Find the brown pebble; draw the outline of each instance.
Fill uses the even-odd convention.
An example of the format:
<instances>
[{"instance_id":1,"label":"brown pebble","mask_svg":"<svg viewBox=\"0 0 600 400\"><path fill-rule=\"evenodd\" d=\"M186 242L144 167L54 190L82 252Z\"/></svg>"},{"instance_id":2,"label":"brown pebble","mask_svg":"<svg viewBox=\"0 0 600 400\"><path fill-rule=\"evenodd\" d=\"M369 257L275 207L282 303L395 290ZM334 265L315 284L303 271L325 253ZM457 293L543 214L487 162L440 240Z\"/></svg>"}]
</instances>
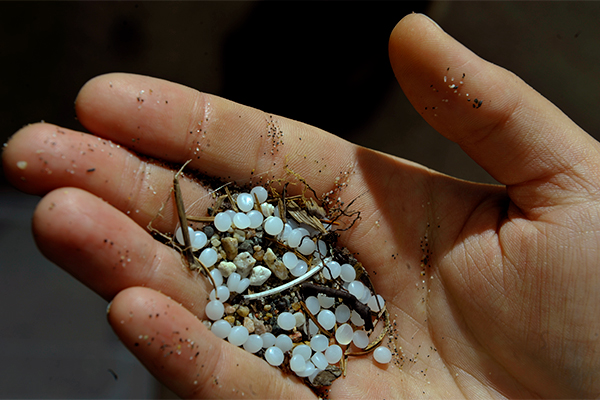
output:
<instances>
[{"instance_id":1,"label":"brown pebble","mask_svg":"<svg viewBox=\"0 0 600 400\"><path fill-rule=\"evenodd\" d=\"M260 250L253 253L253 257L258 261L262 261L264 257L264 251L262 250Z\"/></svg>"},{"instance_id":2,"label":"brown pebble","mask_svg":"<svg viewBox=\"0 0 600 400\"><path fill-rule=\"evenodd\" d=\"M293 343L297 343L302 341L302 336L301 332L297 331L289 335L289 336Z\"/></svg>"},{"instance_id":3,"label":"brown pebble","mask_svg":"<svg viewBox=\"0 0 600 400\"><path fill-rule=\"evenodd\" d=\"M223 319L230 323L232 326L235 322L235 317L232 315L228 315L223 318Z\"/></svg>"},{"instance_id":4,"label":"brown pebble","mask_svg":"<svg viewBox=\"0 0 600 400\"><path fill-rule=\"evenodd\" d=\"M227 259L231 261L232 260L238 255L238 242L235 238L231 237L226 237L221 240L221 244L225 252L226 256Z\"/></svg>"},{"instance_id":5,"label":"brown pebble","mask_svg":"<svg viewBox=\"0 0 600 400\"><path fill-rule=\"evenodd\" d=\"M265 304L263 308L264 310L265 311L270 311L272 307L270 304L266 304L266 306Z\"/></svg>"},{"instance_id":6,"label":"brown pebble","mask_svg":"<svg viewBox=\"0 0 600 400\"><path fill-rule=\"evenodd\" d=\"M249 308L246 306L240 306L237 310L237 314L242 317L247 317L249 313Z\"/></svg>"},{"instance_id":7,"label":"brown pebble","mask_svg":"<svg viewBox=\"0 0 600 400\"><path fill-rule=\"evenodd\" d=\"M254 332L259 335L263 335L262 334L267 332L266 326L265 325L263 321L256 320L258 321L254 321Z\"/></svg>"},{"instance_id":8,"label":"brown pebble","mask_svg":"<svg viewBox=\"0 0 600 400\"><path fill-rule=\"evenodd\" d=\"M301 308L301 304L298 302L294 302L293 304L292 302L291 308L295 311L299 311Z\"/></svg>"},{"instance_id":9,"label":"brown pebble","mask_svg":"<svg viewBox=\"0 0 600 400\"><path fill-rule=\"evenodd\" d=\"M224 307L224 311L226 315L231 315L235 313L236 309L236 308L229 304L225 304Z\"/></svg>"},{"instance_id":10,"label":"brown pebble","mask_svg":"<svg viewBox=\"0 0 600 400\"><path fill-rule=\"evenodd\" d=\"M251 318L247 317L245 317L243 321L243 326L247 329L249 333L254 333L255 331L255 323Z\"/></svg>"}]
</instances>

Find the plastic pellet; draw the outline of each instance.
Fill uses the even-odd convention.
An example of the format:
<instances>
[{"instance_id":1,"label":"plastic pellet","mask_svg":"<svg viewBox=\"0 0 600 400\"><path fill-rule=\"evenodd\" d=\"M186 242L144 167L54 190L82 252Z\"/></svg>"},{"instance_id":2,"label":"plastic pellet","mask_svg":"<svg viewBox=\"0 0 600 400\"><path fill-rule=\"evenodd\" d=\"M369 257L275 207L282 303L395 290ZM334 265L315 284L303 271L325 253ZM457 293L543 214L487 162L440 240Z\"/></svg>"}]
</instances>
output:
<instances>
[{"instance_id":1,"label":"plastic pellet","mask_svg":"<svg viewBox=\"0 0 600 400\"><path fill-rule=\"evenodd\" d=\"M330 346L329 346L324 353L327 360L329 364L334 364L340 361L341 357L342 357L343 351L340 346L339 346L335 344Z\"/></svg>"},{"instance_id":2,"label":"plastic pellet","mask_svg":"<svg viewBox=\"0 0 600 400\"><path fill-rule=\"evenodd\" d=\"M263 340L263 348L267 348L275 345L276 338L272 333L268 332L265 333L261 335L261 337Z\"/></svg>"},{"instance_id":3,"label":"plastic pellet","mask_svg":"<svg viewBox=\"0 0 600 400\"><path fill-rule=\"evenodd\" d=\"M323 308L329 308L334 305L335 299L332 297L328 297L321 293L320 292L317 296L317 298L319 301L320 306Z\"/></svg>"},{"instance_id":4,"label":"plastic pellet","mask_svg":"<svg viewBox=\"0 0 600 400\"><path fill-rule=\"evenodd\" d=\"M241 276L238 273L234 272L228 277L227 281L227 285L230 292L237 292L238 287L241 280Z\"/></svg>"},{"instance_id":5,"label":"plastic pellet","mask_svg":"<svg viewBox=\"0 0 600 400\"><path fill-rule=\"evenodd\" d=\"M342 304L337 307L335 311L336 321L339 323L344 323L348 321L350 317L351 313L349 308L344 304Z\"/></svg>"},{"instance_id":6,"label":"plastic pellet","mask_svg":"<svg viewBox=\"0 0 600 400\"><path fill-rule=\"evenodd\" d=\"M206 234L202 231L194 231L192 236L191 234L190 237L192 249L194 251L196 251L204 247L208 242L208 240Z\"/></svg>"},{"instance_id":7,"label":"plastic pellet","mask_svg":"<svg viewBox=\"0 0 600 400\"><path fill-rule=\"evenodd\" d=\"M284 330L288 331L292 329L296 326L296 319L293 314L292 314L288 312L283 312L278 315L277 320L277 324Z\"/></svg>"},{"instance_id":8,"label":"plastic pellet","mask_svg":"<svg viewBox=\"0 0 600 400\"><path fill-rule=\"evenodd\" d=\"M325 264L325 268L323 270L323 274L326 279L335 279L339 276L341 271L341 267L339 263L335 261L330 261Z\"/></svg>"},{"instance_id":9,"label":"plastic pellet","mask_svg":"<svg viewBox=\"0 0 600 400\"><path fill-rule=\"evenodd\" d=\"M270 365L275 366L280 366L284 359L284 355L281 349L277 347L273 346L266 349L265 352L264 356L266 360Z\"/></svg>"},{"instance_id":10,"label":"plastic pellet","mask_svg":"<svg viewBox=\"0 0 600 400\"><path fill-rule=\"evenodd\" d=\"M266 219L263 224L265 232L270 235L274 236L279 234L283 229L283 222L280 218L275 216L271 216Z\"/></svg>"},{"instance_id":11,"label":"plastic pellet","mask_svg":"<svg viewBox=\"0 0 600 400\"><path fill-rule=\"evenodd\" d=\"M324 309L319 312L317 319L319 323L323 328L327 330L331 330L334 327L336 320L335 314L332 311Z\"/></svg>"},{"instance_id":12,"label":"plastic pellet","mask_svg":"<svg viewBox=\"0 0 600 400\"><path fill-rule=\"evenodd\" d=\"M293 276L298 277L303 275L308 271L308 267L305 261L303 260L299 260L293 270L290 271Z\"/></svg>"},{"instance_id":13,"label":"plastic pellet","mask_svg":"<svg viewBox=\"0 0 600 400\"><path fill-rule=\"evenodd\" d=\"M276 338L275 342L275 346L279 348L284 352L286 352L292 349L293 347L293 343L291 339L285 334L281 334Z\"/></svg>"},{"instance_id":14,"label":"plastic pellet","mask_svg":"<svg viewBox=\"0 0 600 400\"><path fill-rule=\"evenodd\" d=\"M225 212L221 212L216 215L213 223L216 229L221 232L225 232L231 227L232 221L231 217L226 213Z\"/></svg>"},{"instance_id":15,"label":"plastic pellet","mask_svg":"<svg viewBox=\"0 0 600 400\"><path fill-rule=\"evenodd\" d=\"M218 320L222 318L224 314L224 307L223 303L217 300L213 300L209 302L208 302L205 308L205 312L207 317L212 320L214 321Z\"/></svg>"},{"instance_id":16,"label":"plastic pellet","mask_svg":"<svg viewBox=\"0 0 600 400\"><path fill-rule=\"evenodd\" d=\"M308 235L308 233L305 229L299 228L292 230L287 239L288 241L288 245L293 248L297 248L299 246L303 236Z\"/></svg>"},{"instance_id":17,"label":"plastic pellet","mask_svg":"<svg viewBox=\"0 0 600 400\"><path fill-rule=\"evenodd\" d=\"M306 361L302 355L298 354L297 355L293 355L290 360L290 369L295 372L303 372L306 368Z\"/></svg>"},{"instance_id":18,"label":"plastic pellet","mask_svg":"<svg viewBox=\"0 0 600 400\"><path fill-rule=\"evenodd\" d=\"M221 286L223 283L223 277L221 271L215 268L216 269L211 270L210 272L214 279L217 286Z\"/></svg>"},{"instance_id":19,"label":"plastic pellet","mask_svg":"<svg viewBox=\"0 0 600 400\"><path fill-rule=\"evenodd\" d=\"M305 324L306 320L306 319L305 315L301 312L297 312L293 314L293 315L295 319L295 325L296 327L300 327Z\"/></svg>"},{"instance_id":20,"label":"plastic pellet","mask_svg":"<svg viewBox=\"0 0 600 400\"><path fill-rule=\"evenodd\" d=\"M353 282L356 277L356 272L354 268L349 264L344 264L341 266L341 270L340 275L343 281L348 282Z\"/></svg>"},{"instance_id":21,"label":"plastic pellet","mask_svg":"<svg viewBox=\"0 0 600 400\"><path fill-rule=\"evenodd\" d=\"M227 286L218 286L215 295L215 289L212 290L209 296L210 301L211 300L218 300L223 303L227 301L228 300L230 296L230 292Z\"/></svg>"},{"instance_id":22,"label":"plastic pellet","mask_svg":"<svg viewBox=\"0 0 600 400\"><path fill-rule=\"evenodd\" d=\"M316 352L311 358L311 360L315 367L320 370L324 370L328 365L329 364L326 358L322 352Z\"/></svg>"},{"instance_id":23,"label":"plastic pellet","mask_svg":"<svg viewBox=\"0 0 600 400\"><path fill-rule=\"evenodd\" d=\"M218 255L216 251L212 248L207 248L202 251L202 252L199 257L200 262L206 267L209 268L215 264L218 258Z\"/></svg>"},{"instance_id":24,"label":"plastic pellet","mask_svg":"<svg viewBox=\"0 0 600 400\"><path fill-rule=\"evenodd\" d=\"M314 252L316 248L316 244L309 238L308 237L304 237L300 245L299 247L298 245L298 250L301 254L305 255L309 255L313 253Z\"/></svg>"},{"instance_id":25,"label":"plastic pellet","mask_svg":"<svg viewBox=\"0 0 600 400\"><path fill-rule=\"evenodd\" d=\"M290 271L294 269L298 262L298 259L295 253L291 252L287 252L282 256L282 260L284 264Z\"/></svg>"},{"instance_id":26,"label":"plastic pellet","mask_svg":"<svg viewBox=\"0 0 600 400\"><path fill-rule=\"evenodd\" d=\"M365 288L361 281L353 280L348 286L348 291L354 296L358 299L360 299L363 297Z\"/></svg>"},{"instance_id":27,"label":"plastic pellet","mask_svg":"<svg viewBox=\"0 0 600 400\"><path fill-rule=\"evenodd\" d=\"M326 350L329 344L329 340L326 336L321 334L316 334L318 335L313 336L310 342L310 346L314 351L318 352L322 352Z\"/></svg>"},{"instance_id":28,"label":"plastic pellet","mask_svg":"<svg viewBox=\"0 0 600 400\"><path fill-rule=\"evenodd\" d=\"M245 229L249 227L250 225L250 219L245 213L239 212L234 217L232 223L239 229Z\"/></svg>"},{"instance_id":29,"label":"plastic pellet","mask_svg":"<svg viewBox=\"0 0 600 400\"><path fill-rule=\"evenodd\" d=\"M212 332L218 337L222 339L226 338L229 334L231 330L231 326L229 322L222 319L220 319L216 321L211 325L211 332Z\"/></svg>"},{"instance_id":30,"label":"plastic pellet","mask_svg":"<svg viewBox=\"0 0 600 400\"><path fill-rule=\"evenodd\" d=\"M236 346L240 346L244 344L247 340L249 336L248 329L243 326L233 326L228 336L228 341L232 344Z\"/></svg>"},{"instance_id":31,"label":"plastic pellet","mask_svg":"<svg viewBox=\"0 0 600 400\"><path fill-rule=\"evenodd\" d=\"M297 345L293 350L292 355L300 355L307 361L309 360L312 354L312 351L310 346L303 344L299 345Z\"/></svg>"},{"instance_id":32,"label":"plastic pellet","mask_svg":"<svg viewBox=\"0 0 600 400\"><path fill-rule=\"evenodd\" d=\"M252 210L247 213L247 215L250 221L249 227L253 229L255 229L261 226L264 220L263 216L261 212L256 210Z\"/></svg>"},{"instance_id":33,"label":"plastic pellet","mask_svg":"<svg viewBox=\"0 0 600 400\"><path fill-rule=\"evenodd\" d=\"M177 227L175 235L175 236L178 242L182 245L184 245L183 233L182 232L181 226ZM192 228L188 227L189 237L190 235L190 240L192 240L194 234L194 230Z\"/></svg>"},{"instance_id":34,"label":"plastic pellet","mask_svg":"<svg viewBox=\"0 0 600 400\"><path fill-rule=\"evenodd\" d=\"M363 326L365 322L364 321L362 317L354 310L352 310L350 319L353 324L360 327L361 326Z\"/></svg>"},{"instance_id":35,"label":"plastic pellet","mask_svg":"<svg viewBox=\"0 0 600 400\"><path fill-rule=\"evenodd\" d=\"M305 370L301 372L297 372L296 374L300 377L308 377L318 370L316 369L314 365L311 361L307 361L306 363Z\"/></svg>"},{"instance_id":36,"label":"plastic pellet","mask_svg":"<svg viewBox=\"0 0 600 400\"><path fill-rule=\"evenodd\" d=\"M244 212L249 212L247 211L253 210L252 209L254 205L254 199L252 195L248 193L240 193L237 197L236 202L239 209Z\"/></svg>"},{"instance_id":37,"label":"plastic pellet","mask_svg":"<svg viewBox=\"0 0 600 400\"><path fill-rule=\"evenodd\" d=\"M316 296L308 296L310 297L306 298L305 303L309 311L314 315L316 315L320 310L320 304Z\"/></svg>"},{"instance_id":38,"label":"plastic pellet","mask_svg":"<svg viewBox=\"0 0 600 400\"><path fill-rule=\"evenodd\" d=\"M386 347L381 346L379 347L373 351L373 357L375 361L382 364L386 364L390 362L392 357L391 351Z\"/></svg>"},{"instance_id":39,"label":"plastic pellet","mask_svg":"<svg viewBox=\"0 0 600 400\"><path fill-rule=\"evenodd\" d=\"M260 336L256 334L251 334L243 345L244 349L247 351L251 353L255 353L261 349L263 345L263 341L261 337Z\"/></svg>"},{"instance_id":40,"label":"plastic pellet","mask_svg":"<svg viewBox=\"0 0 600 400\"><path fill-rule=\"evenodd\" d=\"M366 331L362 330L358 330L354 332L352 341L355 346L360 349L362 349L366 347L369 343L369 339L367 334Z\"/></svg>"},{"instance_id":41,"label":"plastic pellet","mask_svg":"<svg viewBox=\"0 0 600 400\"><path fill-rule=\"evenodd\" d=\"M385 301L381 295L376 295L378 296L372 296L367 303L367 304L372 311L377 312L381 311L381 308L385 305Z\"/></svg>"},{"instance_id":42,"label":"plastic pellet","mask_svg":"<svg viewBox=\"0 0 600 400\"><path fill-rule=\"evenodd\" d=\"M258 199L259 203L262 203L266 201L268 197L268 190L261 186L254 186L250 192L250 194L254 196Z\"/></svg>"},{"instance_id":43,"label":"plastic pellet","mask_svg":"<svg viewBox=\"0 0 600 400\"><path fill-rule=\"evenodd\" d=\"M335 337L338 343L342 345L347 345L352 341L353 333L353 327L348 324L343 324L336 330Z\"/></svg>"},{"instance_id":44,"label":"plastic pellet","mask_svg":"<svg viewBox=\"0 0 600 400\"><path fill-rule=\"evenodd\" d=\"M248 288L250 284L250 279L248 278L244 278L242 279L241 279L236 290L236 292L241 294L241 293L245 292Z\"/></svg>"}]
</instances>

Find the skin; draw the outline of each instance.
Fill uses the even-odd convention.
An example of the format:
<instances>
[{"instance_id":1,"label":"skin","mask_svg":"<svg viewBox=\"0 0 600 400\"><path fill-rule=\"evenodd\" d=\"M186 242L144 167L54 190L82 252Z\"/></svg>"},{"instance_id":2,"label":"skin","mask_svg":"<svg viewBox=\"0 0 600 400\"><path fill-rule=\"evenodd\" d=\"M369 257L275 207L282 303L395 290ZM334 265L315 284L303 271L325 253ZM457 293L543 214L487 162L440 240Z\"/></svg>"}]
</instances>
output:
<instances>
[{"instance_id":1,"label":"skin","mask_svg":"<svg viewBox=\"0 0 600 400\"><path fill-rule=\"evenodd\" d=\"M112 74L94 78L83 87L76 101L77 117L92 134L69 131L50 124L31 124L15 134L3 152L3 164L7 177L19 190L43 196L33 216L33 232L42 253L112 303L107 318L122 341L158 379L181 397L308 398L315 395L297 379L287 375L258 358L213 336L201 322L209 283L185 270L180 254L152 239L145 227L168 198L175 167L193 158L187 170L242 183L283 176L286 162L320 194L334 189L336 176L348 184L335 194L347 202L359 196L353 207L362 211L360 222L342 235L340 244L359 254L396 323L395 342L402 352L401 366L375 364L370 356L350 359L347 378L333 382L329 398L499 397L524 398L551 397L587 398L600 396L600 329L599 218L600 159L598 143L543 97L510 72L477 57L424 16L413 14L402 19L391 34L389 47L391 63L399 83L418 112L444 136L455 142L504 186L484 185L461 181L398 158L362 148L313 127L165 81L136 75ZM210 203L206 188L185 177L181 186L189 213L201 213ZM157 230L172 232L177 223L172 202L167 202L161 216L152 223ZM274 147L266 129L269 121L281 129L283 144ZM464 82L455 94L443 80L444 76ZM484 100L477 109L466 95ZM150 163L144 155L174 164Z\"/></svg>"}]
</instances>

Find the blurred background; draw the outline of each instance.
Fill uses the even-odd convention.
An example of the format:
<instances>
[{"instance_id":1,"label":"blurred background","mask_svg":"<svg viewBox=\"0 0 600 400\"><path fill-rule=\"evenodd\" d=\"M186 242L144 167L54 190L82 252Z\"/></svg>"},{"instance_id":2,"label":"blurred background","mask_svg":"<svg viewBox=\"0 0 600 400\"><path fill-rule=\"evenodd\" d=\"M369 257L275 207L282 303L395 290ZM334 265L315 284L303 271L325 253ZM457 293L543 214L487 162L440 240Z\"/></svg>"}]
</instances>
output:
<instances>
[{"instance_id":1,"label":"blurred background","mask_svg":"<svg viewBox=\"0 0 600 400\"><path fill-rule=\"evenodd\" d=\"M80 87L89 79L101 73L120 71L151 75L180 83L267 111L309 123L355 143L394 154L448 174L473 181L493 183L493 179L466 156L459 147L435 133L412 108L395 81L387 56L388 36L395 25L407 12L426 12L448 32L479 55L514 72L558 106L586 131L600 138L600 23L600 2L255 2L131 2L0 2L0 114L2 142L25 124L43 120L74 129L83 129L74 117L73 102ZM38 199L12 190L2 175L0 182L0 293L0 331L1 349L0 398L168 398L174 395L157 383L119 342L104 319L106 302L39 255L30 232L30 218Z\"/></svg>"}]
</instances>

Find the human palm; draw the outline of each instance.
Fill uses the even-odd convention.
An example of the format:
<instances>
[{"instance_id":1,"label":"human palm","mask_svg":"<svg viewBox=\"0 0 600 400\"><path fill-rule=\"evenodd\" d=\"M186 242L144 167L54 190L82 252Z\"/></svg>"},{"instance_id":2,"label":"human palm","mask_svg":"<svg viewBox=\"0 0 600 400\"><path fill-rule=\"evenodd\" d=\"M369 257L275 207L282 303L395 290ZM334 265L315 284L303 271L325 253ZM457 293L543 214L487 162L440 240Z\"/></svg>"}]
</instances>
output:
<instances>
[{"instance_id":1,"label":"human palm","mask_svg":"<svg viewBox=\"0 0 600 400\"><path fill-rule=\"evenodd\" d=\"M93 134L77 133L48 124L29 125L12 138L2 157L7 176L19 189L44 196L34 215L33 230L41 252L111 302L109 321L121 339L157 378L182 397L312 397L312 393L298 378L286 375L262 360L213 336L202 323L208 283L184 270L180 254L154 240L145 229L167 199L174 174L172 167L193 159L186 170L241 183L283 177L285 164L307 180L318 194L337 189L336 196L361 211L361 220L341 236L341 243L357 254L385 299L395 328L394 340L400 356L398 364L378 365L369 357L354 357L348 365L348 377L334 381L328 396L366 398L427 397L591 397L600 395L600 280L598 272L598 189L600 185L598 144L546 100L513 75L478 58L420 15L408 15L397 25L390 40L390 58L398 80L413 105L435 129L457 143L504 186L481 185L457 180L404 160L359 147L310 126L269 114L167 82L141 76L114 74L97 77L84 86L75 103L79 119ZM206 188L185 177L181 185L189 212L204 210L210 203ZM174 207L169 201L152 226L161 231L172 232L177 223ZM143 155L170 163L149 162Z\"/></svg>"}]
</instances>

